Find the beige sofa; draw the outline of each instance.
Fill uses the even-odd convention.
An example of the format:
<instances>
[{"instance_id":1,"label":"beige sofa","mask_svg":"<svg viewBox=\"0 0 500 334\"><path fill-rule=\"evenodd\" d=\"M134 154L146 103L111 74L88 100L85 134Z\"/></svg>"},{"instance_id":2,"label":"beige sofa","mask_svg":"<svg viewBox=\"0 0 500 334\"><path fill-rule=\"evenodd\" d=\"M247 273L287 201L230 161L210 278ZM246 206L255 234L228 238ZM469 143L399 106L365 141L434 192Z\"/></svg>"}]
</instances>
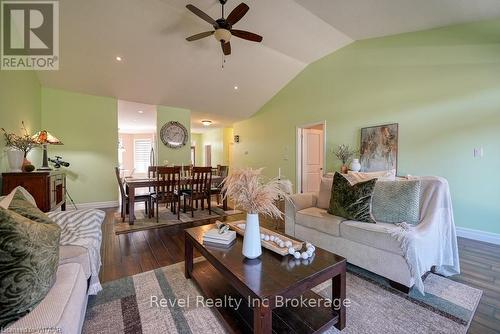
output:
<instances>
[{"instance_id":1,"label":"beige sofa","mask_svg":"<svg viewBox=\"0 0 500 334\"><path fill-rule=\"evenodd\" d=\"M389 279L391 284L401 290L406 291L416 283L412 277L400 243L391 233L398 228L395 224L381 223L374 224L348 220L332 215L327 212L331 194L332 174L322 179L320 193L312 193L296 194L291 196L291 201L286 203L285 216L285 232L299 239L308 241L322 248L345 257L348 262Z\"/></svg>"},{"instance_id":2,"label":"beige sofa","mask_svg":"<svg viewBox=\"0 0 500 334\"><path fill-rule=\"evenodd\" d=\"M52 333L75 334L81 332L86 312L88 280L91 275L89 254L86 248L78 246L67 245L69 246L60 246L60 262L56 277L56 281L44 300L39 304L27 315L8 327L4 332L9 333Z\"/></svg>"}]
</instances>

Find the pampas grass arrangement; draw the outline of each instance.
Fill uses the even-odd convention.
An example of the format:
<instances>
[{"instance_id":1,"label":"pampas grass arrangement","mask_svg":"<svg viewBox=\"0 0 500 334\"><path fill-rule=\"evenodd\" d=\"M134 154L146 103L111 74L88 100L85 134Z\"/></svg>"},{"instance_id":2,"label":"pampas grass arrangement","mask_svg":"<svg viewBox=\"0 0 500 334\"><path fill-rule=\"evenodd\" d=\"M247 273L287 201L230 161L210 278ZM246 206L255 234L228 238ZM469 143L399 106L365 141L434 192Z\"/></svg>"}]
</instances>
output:
<instances>
[{"instance_id":1,"label":"pampas grass arrangement","mask_svg":"<svg viewBox=\"0 0 500 334\"><path fill-rule=\"evenodd\" d=\"M291 183L288 181L273 179L266 183L261 175L263 168L258 169L247 168L243 169L235 169L223 182L223 186L222 190L226 197L233 201L236 207L245 211L250 214L260 214L268 216L274 219L278 219L282 218L283 214L276 205L275 201L281 198L288 199L288 194L284 189L291 189Z\"/></svg>"}]
</instances>

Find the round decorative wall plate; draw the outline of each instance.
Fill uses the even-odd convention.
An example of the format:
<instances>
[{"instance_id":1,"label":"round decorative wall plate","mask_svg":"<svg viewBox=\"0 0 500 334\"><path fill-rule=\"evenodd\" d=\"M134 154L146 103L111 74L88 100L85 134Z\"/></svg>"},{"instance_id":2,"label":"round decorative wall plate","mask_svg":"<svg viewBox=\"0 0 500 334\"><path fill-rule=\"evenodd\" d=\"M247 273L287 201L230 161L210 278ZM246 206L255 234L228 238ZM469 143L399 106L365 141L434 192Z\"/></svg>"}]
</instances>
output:
<instances>
[{"instance_id":1,"label":"round decorative wall plate","mask_svg":"<svg viewBox=\"0 0 500 334\"><path fill-rule=\"evenodd\" d=\"M178 149L186 145L188 138L188 132L186 128L180 123L176 121L170 121L163 126L160 131L160 137L164 145L174 149Z\"/></svg>"}]
</instances>

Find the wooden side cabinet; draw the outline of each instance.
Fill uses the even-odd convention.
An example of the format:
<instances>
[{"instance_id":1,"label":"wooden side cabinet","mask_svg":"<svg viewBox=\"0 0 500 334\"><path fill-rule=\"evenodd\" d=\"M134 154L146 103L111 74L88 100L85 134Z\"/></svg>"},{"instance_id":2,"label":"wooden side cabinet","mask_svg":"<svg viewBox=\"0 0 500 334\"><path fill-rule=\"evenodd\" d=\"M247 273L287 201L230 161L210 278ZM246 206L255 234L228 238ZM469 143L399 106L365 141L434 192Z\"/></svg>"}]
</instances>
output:
<instances>
[{"instance_id":1,"label":"wooden side cabinet","mask_svg":"<svg viewBox=\"0 0 500 334\"><path fill-rule=\"evenodd\" d=\"M64 172L58 171L36 171L38 172L24 173L2 173L2 194L5 195L9 194L12 190L18 186L22 186L30 192L36 201L38 208L44 212L52 211L60 207L62 211L66 211L66 176Z\"/></svg>"}]
</instances>

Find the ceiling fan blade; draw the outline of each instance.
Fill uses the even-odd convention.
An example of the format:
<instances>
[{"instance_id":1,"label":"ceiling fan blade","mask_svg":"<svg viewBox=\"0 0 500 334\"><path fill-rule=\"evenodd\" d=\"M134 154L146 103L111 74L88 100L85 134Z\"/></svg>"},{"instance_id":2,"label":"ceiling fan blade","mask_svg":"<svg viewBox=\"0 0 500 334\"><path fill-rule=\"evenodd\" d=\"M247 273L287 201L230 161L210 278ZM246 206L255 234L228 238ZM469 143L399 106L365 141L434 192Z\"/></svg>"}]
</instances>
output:
<instances>
[{"instance_id":1,"label":"ceiling fan blade","mask_svg":"<svg viewBox=\"0 0 500 334\"><path fill-rule=\"evenodd\" d=\"M208 32L204 32L197 34L191 36L186 38L187 41L193 41L197 40L210 36L214 34L214 31L206 31Z\"/></svg>"},{"instance_id":2,"label":"ceiling fan blade","mask_svg":"<svg viewBox=\"0 0 500 334\"><path fill-rule=\"evenodd\" d=\"M231 47L230 42L223 43L225 42L223 41L221 41L221 45L224 55L226 55L226 56L231 54Z\"/></svg>"},{"instance_id":3,"label":"ceiling fan blade","mask_svg":"<svg viewBox=\"0 0 500 334\"><path fill-rule=\"evenodd\" d=\"M186 5L186 8L199 17L209 23L214 26L216 25L216 21L207 14L198 8L191 4L187 4L189 5Z\"/></svg>"},{"instance_id":4,"label":"ceiling fan blade","mask_svg":"<svg viewBox=\"0 0 500 334\"><path fill-rule=\"evenodd\" d=\"M229 25L231 26L238 22L248 11L249 10L249 6L244 3L242 3L236 7L229 15L226 20Z\"/></svg>"},{"instance_id":5,"label":"ceiling fan blade","mask_svg":"<svg viewBox=\"0 0 500 334\"><path fill-rule=\"evenodd\" d=\"M243 39L255 42L261 42L263 39L263 37L259 35L247 31L239 30L233 30L232 28L231 33L232 35Z\"/></svg>"}]
</instances>

